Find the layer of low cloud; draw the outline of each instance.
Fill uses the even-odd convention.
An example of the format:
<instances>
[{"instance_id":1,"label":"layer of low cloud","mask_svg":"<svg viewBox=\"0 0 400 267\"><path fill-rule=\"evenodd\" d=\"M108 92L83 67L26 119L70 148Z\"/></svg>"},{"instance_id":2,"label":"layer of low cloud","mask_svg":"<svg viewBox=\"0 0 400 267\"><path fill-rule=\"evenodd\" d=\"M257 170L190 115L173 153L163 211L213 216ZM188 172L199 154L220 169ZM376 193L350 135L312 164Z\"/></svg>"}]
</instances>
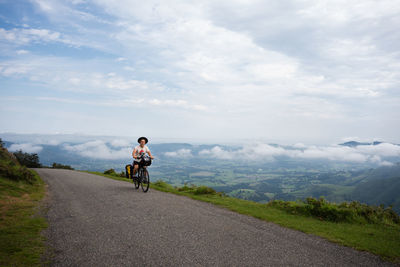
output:
<instances>
[{"instance_id":1,"label":"layer of low cloud","mask_svg":"<svg viewBox=\"0 0 400 267\"><path fill-rule=\"evenodd\" d=\"M23 143L21 144L12 144L9 148L8 150L13 152L16 151L21 150L26 153L38 153L43 150L43 147L41 146L29 143Z\"/></svg>"},{"instance_id":2,"label":"layer of low cloud","mask_svg":"<svg viewBox=\"0 0 400 267\"><path fill-rule=\"evenodd\" d=\"M266 160L279 160L279 157L288 157L296 159L315 160L317 159L342 162L359 163L366 163L368 162L381 165L392 165L392 163L384 159L390 157L400 157L400 146L387 143L383 143L378 145L365 145L354 147L350 147L337 145L333 146L313 146L297 145L290 149L278 146L274 146L267 144L257 144L246 146L240 149L229 151L230 150L225 150L219 146L216 146L211 149L206 149L199 152L199 156L233 160L257 160L261 161Z\"/></svg>"},{"instance_id":3,"label":"layer of low cloud","mask_svg":"<svg viewBox=\"0 0 400 267\"><path fill-rule=\"evenodd\" d=\"M164 155L168 157L177 158L188 158L193 157L192 152L190 149L180 149L180 150L169 152L165 152Z\"/></svg>"},{"instance_id":4,"label":"layer of low cloud","mask_svg":"<svg viewBox=\"0 0 400 267\"><path fill-rule=\"evenodd\" d=\"M110 145L113 147L119 148L122 147L132 147L132 142L129 141L124 139L115 139L111 141L110 140Z\"/></svg>"},{"instance_id":5,"label":"layer of low cloud","mask_svg":"<svg viewBox=\"0 0 400 267\"><path fill-rule=\"evenodd\" d=\"M252 143L238 148L227 146L221 146L217 145L209 149L204 149L196 153L192 149L184 148L174 151L168 151L156 156L171 158L197 158L195 157L235 161L254 161L265 162L278 161L283 158L289 158L307 161L318 160L325 160L333 162L343 162L359 164L371 164L385 166L393 165L394 162L398 162L400 158L400 145L384 142L377 145L360 145L353 147L338 145L321 146L298 143L291 146L272 145L265 143ZM11 151L21 150L28 153L40 153L43 149L43 145L59 146L66 151L85 157L93 159L111 160L126 159L130 158L133 148L137 143L124 138L110 138L85 141L78 144L63 143L63 141L52 138L47 139L36 137L31 142L17 143L11 145L9 149Z\"/></svg>"},{"instance_id":6,"label":"layer of low cloud","mask_svg":"<svg viewBox=\"0 0 400 267\"><path fill-rule=\"evenodd\" d=\"M115 149L111 147L105 142L101 140L96 140L76 145L64 145L64 149L70 152L76 153L81 156L96 159L107 159L111 160L131 158L130 157L133 148L126 146ZM118 140L113 145L121 144Z\"/></svg>"}]
</instances>

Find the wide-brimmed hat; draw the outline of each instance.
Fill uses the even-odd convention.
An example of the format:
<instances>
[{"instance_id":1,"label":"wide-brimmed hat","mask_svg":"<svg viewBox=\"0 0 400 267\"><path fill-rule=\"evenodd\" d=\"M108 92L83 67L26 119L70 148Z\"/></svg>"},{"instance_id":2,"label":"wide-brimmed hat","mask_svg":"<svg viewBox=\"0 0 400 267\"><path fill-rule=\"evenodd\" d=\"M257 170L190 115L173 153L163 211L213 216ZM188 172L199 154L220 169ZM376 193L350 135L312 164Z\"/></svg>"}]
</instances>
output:
<instances>
[{"instance_id":1,"label":"wide-brimmed hat","mask_svg":"<svg viewBox=\"0 0 400 267\"><path fill-rule=\"evenodd\" d=\"M145 137L140 137L139 139L138 137L138 142L139 144L141 140L144 139L146 144L148 143L148 139Z\"/></svg>"}]
</instances>

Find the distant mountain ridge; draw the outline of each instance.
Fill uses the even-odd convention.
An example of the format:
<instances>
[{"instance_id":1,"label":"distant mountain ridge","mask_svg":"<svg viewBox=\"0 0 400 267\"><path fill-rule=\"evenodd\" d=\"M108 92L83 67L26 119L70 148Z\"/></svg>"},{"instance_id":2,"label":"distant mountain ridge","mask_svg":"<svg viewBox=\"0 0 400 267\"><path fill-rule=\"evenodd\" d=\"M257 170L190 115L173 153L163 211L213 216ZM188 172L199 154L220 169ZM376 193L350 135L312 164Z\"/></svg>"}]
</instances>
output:
<instances>
[{"instance_id":1,"label":"distant mountain ridge","mask_svg":"<svg viewBox=\"0 0 400 267\"><path fill-rule=\"evenodd\" d=\"M353 147L369 145L375 145L373 146L378 145L384 143L383 141L366 142L351 141L347 141L349 142L342 143L338 145L344 146Z\"/></svg>"}]
</instances>

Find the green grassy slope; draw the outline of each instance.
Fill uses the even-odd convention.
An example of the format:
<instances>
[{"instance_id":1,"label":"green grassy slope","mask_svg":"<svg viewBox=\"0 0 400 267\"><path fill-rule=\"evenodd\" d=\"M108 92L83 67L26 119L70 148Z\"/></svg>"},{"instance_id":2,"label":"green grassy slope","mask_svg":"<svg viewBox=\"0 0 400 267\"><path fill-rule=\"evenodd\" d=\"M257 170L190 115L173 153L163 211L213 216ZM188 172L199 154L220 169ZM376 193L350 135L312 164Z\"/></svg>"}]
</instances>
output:
<instances>
[{"instance_id":1,"label":"green grassy slope","mask_svg":"<svg viewBox=\"0 0 400 267\"><path fill-rule=\"evenodd\" d=\"M47 225L45 219L37 214L40 201L45 196L45 184L36 173L21 166L12 156L9 152L0 146L0 266L41 266L40 258L45 249L44 240L40 233Z\"/></svg>"},{"instance_id":2,"label":"green grassy slope","mask_svg":"<svg viewBox=\"0 0 400 267\"><path fill-rule=\"evenodd\" d=\"M362 200L367 199L366 203L376 205L383 204L387 206L392 204L398 212L400 209L400 172L398 177L396 177L385 179L372 179L360 184L356 187L352 193L352 198L356 200Z\"/></svg>"}]
</instances>

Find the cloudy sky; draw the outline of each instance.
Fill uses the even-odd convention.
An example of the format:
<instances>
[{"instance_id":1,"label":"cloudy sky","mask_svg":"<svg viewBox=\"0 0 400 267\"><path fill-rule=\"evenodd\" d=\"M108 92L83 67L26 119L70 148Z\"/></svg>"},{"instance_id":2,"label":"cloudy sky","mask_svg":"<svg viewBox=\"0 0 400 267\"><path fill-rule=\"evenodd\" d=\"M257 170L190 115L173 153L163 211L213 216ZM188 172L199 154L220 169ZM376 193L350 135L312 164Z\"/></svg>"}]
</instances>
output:
<instances>
[{"instance_id":1,"label":"cloudy sky","mask_svg":"<svg viewBox=\"0 0 400 267\"><path fill-rule=\"evenodd\" d=\"M0 132L33 133L76 133L92 135L136 136L144 135L156 138L177 138L199 140L233 140L250 139L283 142L333 143L344 138L379 139L391 142L400 142L400 30L400 0L324 1L313 0L291 1L277 1L229 0L207 1L63 0L0 0Z\"/></svg>"}]
</instances>

